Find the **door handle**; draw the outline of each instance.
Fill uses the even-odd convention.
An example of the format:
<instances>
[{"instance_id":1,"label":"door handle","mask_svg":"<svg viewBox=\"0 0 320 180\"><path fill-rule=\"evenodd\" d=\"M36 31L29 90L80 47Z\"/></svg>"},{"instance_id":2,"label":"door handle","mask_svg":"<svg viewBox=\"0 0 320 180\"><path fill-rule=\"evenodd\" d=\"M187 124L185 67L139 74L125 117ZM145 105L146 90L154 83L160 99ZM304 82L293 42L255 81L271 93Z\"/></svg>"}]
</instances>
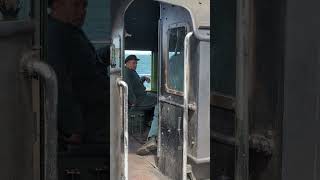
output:
<instances>
[{"instance_id":1,"label":"door handle","mask_svg":"<svg viewBox=\"0 0 320 180\"><path fill-rule=\"evenodd\" d=\"M117 83L120 88L121 86L120 91L121 96L123 92L122 104L121 104L123 116L123 120L124 138L124 171L123 180L128 180L128 139L129 141L128 136L128 86L126 82L120 79L117 79Z\"/></svg>"}]
</instances>

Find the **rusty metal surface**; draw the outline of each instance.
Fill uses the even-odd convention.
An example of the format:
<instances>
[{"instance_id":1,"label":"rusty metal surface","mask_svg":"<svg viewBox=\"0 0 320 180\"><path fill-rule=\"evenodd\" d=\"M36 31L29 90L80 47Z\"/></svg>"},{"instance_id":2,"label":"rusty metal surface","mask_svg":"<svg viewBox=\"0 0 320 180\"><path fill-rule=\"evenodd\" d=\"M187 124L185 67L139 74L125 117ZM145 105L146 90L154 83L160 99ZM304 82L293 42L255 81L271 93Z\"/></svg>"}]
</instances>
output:
<instances>
[{"instance_id":1,"label":"rusty metal surface","mask_svg":"<svg viewBox=\"0 0 320 180\"><path fill-rule=\"evenodd\" d=\"M159 168L163 174L175 180L181 180L182 176L183 150L183 131L181 128L179 131L179 126L182 127L182 124L179 125L179 121L181 123L183 122L178 118L182 119L183 115L183 109L166 103L160 105L161 110L162 114L161 127L161 151L159 159Z\"/></svg>"}]
</instances>

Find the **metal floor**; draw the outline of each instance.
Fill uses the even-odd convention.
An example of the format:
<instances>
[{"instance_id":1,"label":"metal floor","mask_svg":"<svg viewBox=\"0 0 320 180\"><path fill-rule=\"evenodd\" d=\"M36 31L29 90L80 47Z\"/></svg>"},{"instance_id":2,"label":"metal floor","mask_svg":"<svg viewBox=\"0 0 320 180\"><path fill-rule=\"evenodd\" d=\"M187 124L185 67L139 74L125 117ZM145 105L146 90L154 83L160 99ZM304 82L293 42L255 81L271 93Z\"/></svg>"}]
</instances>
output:
<instances>
[{"instance_id":1,"label":"metal floor","mask_svg":"<svg viewBox=\"0 0 320 180\"><path fill-rule=\"evenodd\" d=\"M170 179L162 175L158 169L157 169L155 161L156 156L154 155L140 156L135 154L136 150L142 145L138 141L138 140L132 137L129 137L129 144L128 169L129 173L128 171L129 180L168 180Z\"/></svg>"}]
</instances>

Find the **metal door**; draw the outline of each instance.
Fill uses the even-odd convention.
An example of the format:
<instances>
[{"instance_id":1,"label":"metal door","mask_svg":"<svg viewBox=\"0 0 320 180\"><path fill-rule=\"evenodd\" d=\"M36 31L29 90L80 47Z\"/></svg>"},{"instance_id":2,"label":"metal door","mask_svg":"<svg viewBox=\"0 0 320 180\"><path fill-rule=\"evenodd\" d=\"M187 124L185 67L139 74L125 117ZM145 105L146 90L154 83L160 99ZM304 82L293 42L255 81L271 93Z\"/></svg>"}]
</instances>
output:
<instances>
[{"instance_id":1,"label":"metal door","mask_svg":"<svg viewBox=\"0 0 320 180\"><path fill-rule=\"evenodd\" d=\"M186 84L189 80L188 66L184 66L189 54L184 45L189 45L189 40L190 35L186 36L190 28L190 17L187 11L180 7L173 7L165 4L161 4L161 19L159 24L160 58L159 68L160 66L159 111L159 129L158 144L159 168L164 174L172 179L186 179L186 164L187 157L186 153L187 147L186 148L187 133L188 107L187 108L188 100L186 93L188 96L188 84L186 87Z\"/></svg>"},{"instance_id":2,"label":"metal door","mask_svg":"<svg viewBox=\"0 0 320 180\"><path fill-rule=\"evenodd\" d=\"M208 33L209 25L207 24L209 11L207 6L201 3L197 4L191 1L186 2L178 1L167 1L177 6L161 3L161 10L159 28L159 42L160 62L159 66L160 70L159 91L159 127L158 146L159 168L165 175L175 180L187 180L187 173L192 178L209 178L210 174L210 154L209 141L210 137L209 96L210 79L206 75L210 72L209 61L209 44L210 34ZM201 30L198 24L201 22L197 18L191 17L192 11L196 11L203 15Z\"/></svg>"}]
</instances>

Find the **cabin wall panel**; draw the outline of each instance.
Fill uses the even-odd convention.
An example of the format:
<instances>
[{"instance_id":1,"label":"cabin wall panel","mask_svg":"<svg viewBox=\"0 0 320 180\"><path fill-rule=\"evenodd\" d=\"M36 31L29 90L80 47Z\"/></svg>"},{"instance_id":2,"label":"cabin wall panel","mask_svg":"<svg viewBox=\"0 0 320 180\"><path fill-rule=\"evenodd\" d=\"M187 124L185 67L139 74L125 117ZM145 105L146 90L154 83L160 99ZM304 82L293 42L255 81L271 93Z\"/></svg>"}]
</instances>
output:
<instances>
[{"instance_id":1,"label":"cabin wall panel","mask_svg":"<svg viewBox=\"0 0 320 180\"><path fill-rule=\"evenodd\" d=\"M1 116L0 127L0 141L2 145L0 149L0 179L33 179L33 144L35 140L35 129L34 129L36 121L34 114L32 111L32 101L31 80L26 79L21 72L20 65L20 61L24 53L31 50L32 44L32 34L29 32L19 32L25 24L12 21L13 22L0 22L0 29L11 27L12 29L8 35L0 34L0 47L1 51L0 74L0 112Z\"/></svg>"},{"instance_id":2,"label":"cabin wall panel","mask_svg":"<svg viewBox=\"0 0 320 180\"><path fill-rule=\"evenodd\" d=\"M284 109L283 132L283 145L282 180L297 180L301 179L316 180L320 179L319 170L319 155L320 133L319 129L320 125L319 116L320 76L319 71L320 65L320 38L319 34L320 30L320 13L319 11L320 1L315 0L303 1L293 0L287 2L286 19L286 23L284 75Z\"/></svg>"}]
</instances>

